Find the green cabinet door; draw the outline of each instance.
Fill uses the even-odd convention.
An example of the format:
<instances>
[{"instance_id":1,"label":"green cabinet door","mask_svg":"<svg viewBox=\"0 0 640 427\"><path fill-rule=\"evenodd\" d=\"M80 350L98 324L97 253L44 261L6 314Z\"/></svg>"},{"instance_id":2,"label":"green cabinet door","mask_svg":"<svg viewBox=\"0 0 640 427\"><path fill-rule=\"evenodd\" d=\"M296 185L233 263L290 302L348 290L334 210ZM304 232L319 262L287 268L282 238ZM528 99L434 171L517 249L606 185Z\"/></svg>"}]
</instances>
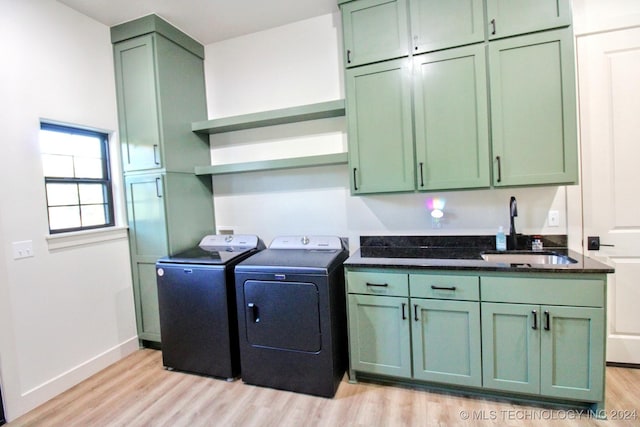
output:
<instances>
[{"instance_id":1,"label":"green cabinet door","mask_svg":"<svg viewBox=\"0 0 640 427\"><path fill-rule=\"evenodd\" d=\"M167 243L167 236L165 216L164 191L164 174L146 174L125 177L128 220L130 230L131 252L137 256L156 258L167 255L168 250Z\"/></svg>"},{"instance_id":2,"label":"green cabinet door","mask_svg":"<svg viewBox=\"0 0 640 427\"><path fill-rule=\"evenodd\" d=\"M134 290L134 296L138 336L140 340L155 342L161 342L158 298L155 261L141 261L139 258L132 263Z\"/></svg>"},{"instance_id":3,"label":"green cabinet door","mask_svg":"<svg viewBox=\"0 0 640 427\"><path fill-rule=\"evenodd\" d=\"M422 380L479 387L482 385L480 313L479 302L418 299L411 298L412 318L413 372L414 378Z\"/></svg>"},{"instance_id":4,"label":"green cabinet door","mask_svg":"<svg viewBox=\"0 0 640 427\"><path fill-rule=\"evenodd\" d=\"M485 49L481 44L420 55L414 57L414 95L416 154L416 178L418 190L441 190L490 187L488 116Z\"/></svg>"},{"instance_id":5,"label":"green cabinet door","mask_svg":"<svg viewBox=\"0 0 640 427\"><path fill-rule=\"evenodd\" d=\"M411 73L408 60L402 59L347 70L346 79L350 177L352 192L356 194L407 191L414 190L414 162L410 84Z\"/></svg>"},{"instance_id":6,"label":"green cabinet door","mask_svg":"<svg viewBox=\"0 0 640 427\"><path fill-rule=\"evenodd\" d=\"M500 186L551 184L570 184L578 181L576 106L573 40L571 29L546 32L489 42L489 55L493 166L493 185Z\"/></svg>"},{"instance_id":7,"label":"green cabinet door","mask_svg":"<svg viewBox=\"0 0 640 427\"><path fill-rule=\"evenodd\" d=\"M164 168L169 171L192 172L195 165L206 165L210 163L208 136L193 133L191 129L191 122L206 119L206 106L203 62L201 58L159 34L149 34L114 44L115 69L122 158L124 172Z\"/></svg>"},{"instance_id":8,"label":"green cabinet door","mask_svg":"<svg viewBox=\"0 0 640 427\"><path fill-rule=\"evenodd\" d=\"M481 303L482 317L482 342L483 386L492 389L536 394L540 393L540 318L538 305L491 303Z\"/></svg>"},{"instance_id":9,"label":"green cabinet door","mask_svg":"<svg viewBox=\"0 0 640 427\"><path fill-rule=\"evenodd\" d=\"M155 266L155 261L159 258L168 254L164 201L164 177L160 174L151 174L147 175L125 177L127 206L133 282L137 324L139 339L160 342L160 329Z\"/></svg>"},{"instance_id":10,"label":"green cabinet door","mask_svg":"<svg viewBox=\"0 0 640 427\"><path fill-rule=\"evenodd\" d=\"M406 56L409 50L408 31L407 0L360 0L341 5L344 45L344 63L347 68L374 62Z\"/></svg>"},{"instance_id":11,"label":"green cabinet door","mask_svg":"<svg viewBox=\"0 0 640 427\"><path fill-rule=\"evenodd\" d=\"M440 49L454 47L484 41L484 16L482 0L451 0L447 1L437 0L410 0L411 40L413 53L416 54Z\"/></svg>"},{"instance_id":12,"label":"green cabinet door","mask_svg":"<svg viewBox=\"0 0 640 427\"><path fill-rule=\"evenodd\" d=\"M487 19L489 39L493 39L566 26L570 25L572 20L570 0L487 0Z\"/></svg>"},{"instance_id":13,"label":"green cabinet door","mask_svg":"<svg viewBox=\"0 0 640 427\"><path fill-rule=\"evenodd\" d=\"M155 40L154 35L146 35L114 45L115 76L116 82L121 148L123 167L125 171L140 170L158 168L162 166L162 162L160 150L160 125L158 111L158 104L156 95Z\"/></svg>"},{"instance_id":14,"label":"green cabinet door","mask_svg":"<svg viewBox=\"0 0 640 427\"><path fill-rule=\"evenodd\" d=\"M605 337L604 308L575 307L544 306L540 309L542 313L541 354L541 391L542 395L588 401L604 401L604 386L605 352L604 347Z\"/></svg>"},{"instance_id":15,"label":"green cabinet door","mask_svg":"<svg viewBox=\"0 0 640 427\"><path fill-rule=\"evenodd\" d=\"M411 378L411 349L408 298L348 294L348 307L350 366L352 371L356 371L407 378Z\"/></svg>"}]
</instances>

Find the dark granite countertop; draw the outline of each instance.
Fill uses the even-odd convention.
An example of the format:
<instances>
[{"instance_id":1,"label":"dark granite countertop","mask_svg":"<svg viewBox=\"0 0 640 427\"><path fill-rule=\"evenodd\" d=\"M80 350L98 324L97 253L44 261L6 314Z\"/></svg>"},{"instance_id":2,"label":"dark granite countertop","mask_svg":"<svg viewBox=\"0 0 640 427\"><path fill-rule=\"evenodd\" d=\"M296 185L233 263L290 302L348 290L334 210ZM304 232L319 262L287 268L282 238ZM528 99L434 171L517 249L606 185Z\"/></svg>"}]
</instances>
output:
<instances>
[{"instance_id":1,"label":"dark granite countertop","mask_svg":"<svg viewBox=\"0 0 640 427\"><path fill-rule=\"evenodd\" d=\"M544 248L542 253L551 253L571 258L574 262L567 264L536 264L489 262L482 258L483 253L495 253L495 236L364 236L360 238L361 247L346 260L344 265L348 267L372 267L420 269L492 271L507 272L535 272L607 274L615 272L612 267L573 251L567 249L567 238L563 235L554 235L550 236L541 236ZM518 250L509 250L508 253L531 253L531 242L534 236L518 235Z\"/></svg>"}]
</instances>

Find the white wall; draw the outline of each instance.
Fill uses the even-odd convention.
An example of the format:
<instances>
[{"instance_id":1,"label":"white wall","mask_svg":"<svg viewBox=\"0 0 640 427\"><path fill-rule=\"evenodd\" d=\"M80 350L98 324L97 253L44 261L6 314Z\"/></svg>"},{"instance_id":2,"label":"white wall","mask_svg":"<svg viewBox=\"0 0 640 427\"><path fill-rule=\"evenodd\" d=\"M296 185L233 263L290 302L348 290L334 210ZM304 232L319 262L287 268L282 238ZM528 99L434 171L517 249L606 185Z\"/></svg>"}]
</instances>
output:
<instances>
[{"instance_id":1,"label":"white wall","mask_svg":"<svg viewBox=\"0 0 640 427\"><path fill-rule=\"evenodd\" d=\"M500 224L508 230L509 216L508 205L511 194L517 197L520 216L515 220L519 232L531 233L563 234L567 231L565 187L544 187L523 189L462 191L441 193L416 193L367 196L350 196L347 165L214 176L213 181L217 228L232 228L236 232L259 234L268 244L274 236L282 234L335 234L349 237L351 249L357 248L360 235L383 234L494 234ZM206 46L205 68L209 117L214 118L344 98L340 19L339 14L335 13ZM345 118L332 119L215 135L211 137L212 164L347 151ZM446 198L445 216L440 228L433 228L425 203L431 197ZM546 227L547 212L550 208L561 212L561 227Z\"/></svg>"},{"instance_id":2,"label":"white wall","mask_svg":"<svg viewBox=\"0 0 640 427\"><path fill-rule=\"evenodd\" d=\"M86 233L79 236L49 239L43 177L38 144L39 119L45 118L112 131L117 129L117 120L112 52L108 28L52 0L0 0L0 51L3 57L0 72L0 119L2 154L0 158L0 237L0 380L8 420L13 419L137 348L137 344L126 228L106 233ZM13 260L11 242L33 240L34 258ZM115 155L118 141L115 134L110 142ZM122 206L120 202L119 214L121 223Z\"/></svg>"}]
</instances>

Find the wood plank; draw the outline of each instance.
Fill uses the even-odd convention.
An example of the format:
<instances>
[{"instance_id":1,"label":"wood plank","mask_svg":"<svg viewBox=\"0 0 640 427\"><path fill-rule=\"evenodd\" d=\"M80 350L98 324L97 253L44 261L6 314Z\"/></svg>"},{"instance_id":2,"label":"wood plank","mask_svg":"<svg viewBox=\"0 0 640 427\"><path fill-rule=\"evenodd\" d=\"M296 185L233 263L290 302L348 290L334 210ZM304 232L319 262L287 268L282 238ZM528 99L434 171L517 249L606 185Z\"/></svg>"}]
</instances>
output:
<instances>
[{"instance_id":1,"label":"wood plank","mask_svg":"<svg viewBox=\"0 0 640 427\"><path fill-rule=\"evenodd\" d=\"M238 380L233 382L165 370L162 366L160 350L141 349L21 417L10 422L7 427L56 426L244 426L417 426L450 425L587 426L623 426L638 425L640 414L640 369L607 367L607 405L608 421L595 420L555 409L517 404L501 399L475 398L413 388L367 383L349 384L345 376L334 399L329 399L247 385ZM623 410L628 414L627 420L614 419L613 414L625 415ZM475 416L475 420L465 420L461 411Z\"/></svg>"}]
</instances>

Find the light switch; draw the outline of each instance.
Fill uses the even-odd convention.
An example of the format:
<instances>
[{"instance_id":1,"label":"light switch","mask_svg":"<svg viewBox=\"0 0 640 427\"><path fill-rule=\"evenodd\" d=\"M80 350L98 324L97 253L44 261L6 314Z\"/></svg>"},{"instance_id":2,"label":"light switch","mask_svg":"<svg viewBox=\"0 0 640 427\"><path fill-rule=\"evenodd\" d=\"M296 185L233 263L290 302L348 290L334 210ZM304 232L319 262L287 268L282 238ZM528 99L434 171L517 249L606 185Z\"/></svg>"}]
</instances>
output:
<instances>
[{"instance_id":1,"label":"light switch","mask_svg":"<svg viewBox=\"0 0 640 427\"><path fill-rule=\"evenodd\" d=\"M548 226L551 227L559 227L560 223L559 211L555 210L550 210L548 213Z\"/></svg>"},{"instance_id":2,"label":"light switch","mask_svg":"<svg viewBox=\"0 0 640 427\"><path fill-rule=\"evenodd\" d=\"M33 247L33 243L31 239L26 241L20 241L12 243L13 249L13 259L20 259L34 256Z\"/></svg>"}]
</instances>

